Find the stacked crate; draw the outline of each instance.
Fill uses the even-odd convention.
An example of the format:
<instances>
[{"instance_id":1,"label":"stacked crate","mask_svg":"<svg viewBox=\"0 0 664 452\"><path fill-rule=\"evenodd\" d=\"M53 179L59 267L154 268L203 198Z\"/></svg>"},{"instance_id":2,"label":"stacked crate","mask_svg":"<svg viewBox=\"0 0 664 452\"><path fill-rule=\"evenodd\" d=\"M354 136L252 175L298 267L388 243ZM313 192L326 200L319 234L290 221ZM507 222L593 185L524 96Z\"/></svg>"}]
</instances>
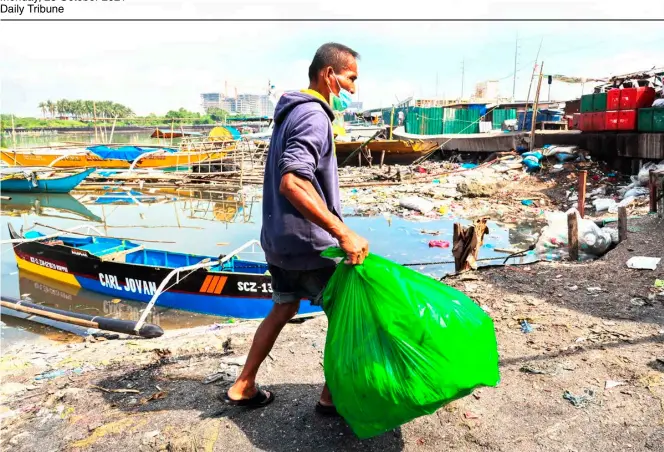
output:
<instances>
[{"instance_id":1,"label":"stacked crate","mask_svg":"<svg viewBox=\"0 0 664 452\"><path fill-rule=\"evenodd\" d=\"M581 113L579 123L580 131L632 131L637 130L637 123L639 131L652 131L655 123L654 117L657 116L657 123L661 130L664 120L654 112L647 112L639 113L640 109L649 110L658 110L649 108L655 98L655 90L651 87L636 87L632 88L612 88L605 92L585 95L581 99Z\"/></svg>"}]
</instances>

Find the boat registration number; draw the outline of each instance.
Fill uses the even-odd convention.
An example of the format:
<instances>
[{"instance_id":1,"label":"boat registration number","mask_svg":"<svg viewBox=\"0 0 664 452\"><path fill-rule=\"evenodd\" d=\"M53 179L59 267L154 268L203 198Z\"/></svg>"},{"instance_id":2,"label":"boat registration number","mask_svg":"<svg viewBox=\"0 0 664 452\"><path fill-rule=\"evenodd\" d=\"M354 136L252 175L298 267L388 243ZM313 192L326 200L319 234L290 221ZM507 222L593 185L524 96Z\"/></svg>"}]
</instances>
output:
<instances>
[{"instance_id":1,"label":"boat registration number","mask_svg":"<svg viewBox=\"0 0 664 452\"><path fill-rule=\"evenodd\" d=\"M247 282L239 281L237 284L238 290L242 292L251 292L255 293L259 292L266 293L272 293L272 288L271 283L264 283L260 284L255 282Z\"/></svg>"}]
</instances>

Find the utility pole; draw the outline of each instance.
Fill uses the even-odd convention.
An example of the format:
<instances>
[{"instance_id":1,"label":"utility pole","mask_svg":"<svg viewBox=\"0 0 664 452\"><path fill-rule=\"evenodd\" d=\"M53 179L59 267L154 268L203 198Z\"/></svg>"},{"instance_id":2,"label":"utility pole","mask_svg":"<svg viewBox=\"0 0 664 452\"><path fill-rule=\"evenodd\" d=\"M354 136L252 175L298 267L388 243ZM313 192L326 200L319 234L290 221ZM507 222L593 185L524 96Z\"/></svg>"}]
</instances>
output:
<instances>
[{"instance_id":1,"label":"utility pole","mask_svg":"<svg viewBox=\"0 0 664 452\"><path fill-rule=\"evenodd\" d=\"M518 47L518 33L517 31L516 38L515 46L514 63L513 85L512 98L512 102L516 101L515 100L515 95L516 79L517 69Z\"/></svg>"},{"instance_id":2,"label":"utility pole","mask_svg":"<svg viewBox=\"0 0 664 452\"><path fill-rule=\"evenodd\" d=\"M463 99L464 85L465 67L465 57L462 61L462 68L461 92L461 96L460 101L464 100Z\"/></svg>"},{"instance_id":3,"label":"utility pole","mask_svg":"<svg viewBox=\"0 0 664 452\"><path fill-rule=\"evenodd\" d=\"M525 127L526 118L528 110L528 102L529 102L532 85L537 67L537 62L539 58L539 54L542 46L543 41L543 37L540 42L540 43L534 63L533 71L530 82L529 87L528 94L526 100L524 118L522 126L522 128Z\"/></svg>"}]
</instances>

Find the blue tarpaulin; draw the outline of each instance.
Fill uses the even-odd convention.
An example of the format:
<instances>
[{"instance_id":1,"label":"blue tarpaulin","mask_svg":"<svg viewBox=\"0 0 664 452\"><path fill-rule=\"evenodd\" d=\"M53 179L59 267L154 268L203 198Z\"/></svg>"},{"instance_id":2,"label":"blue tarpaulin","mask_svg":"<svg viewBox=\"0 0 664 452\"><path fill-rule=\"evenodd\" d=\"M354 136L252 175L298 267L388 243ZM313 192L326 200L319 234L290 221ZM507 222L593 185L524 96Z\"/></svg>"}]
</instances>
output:
<instances>
[{"instance_id":1,"label":"blue tarpaulin","mask_svg":"<svg viewBox=\"0 0 664 452\"><path fill-rule=\"evenodd\" d=\"M112 148L102 145L89 147L87 149L103 159L111 159L124 160L130 162L132 162L144 153L158 150L154 148L144 148L136 146L125 146L118 148ZM166 148L162 148L158 149L168 152L176 152L176 149Z\"/></svg>"}]
</instances>

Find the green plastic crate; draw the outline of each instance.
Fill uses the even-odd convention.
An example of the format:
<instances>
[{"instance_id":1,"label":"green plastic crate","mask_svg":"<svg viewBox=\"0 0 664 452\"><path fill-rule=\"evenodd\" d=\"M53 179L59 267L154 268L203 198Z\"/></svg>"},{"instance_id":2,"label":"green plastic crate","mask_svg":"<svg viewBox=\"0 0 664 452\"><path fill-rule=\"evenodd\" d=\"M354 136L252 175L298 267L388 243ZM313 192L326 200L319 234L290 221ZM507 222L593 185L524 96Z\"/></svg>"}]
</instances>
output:
<instances>
[{"instance_id":1,"label":"green plastic crate","mask_svg":"<svg viewBox=\"0 0 664 452\"><path fill-rule=\"evenodd\" d=\"M593 104L594 98L593 100L594 95L592 94L586 94L588 95L583 95L581 98L581 113L588 113L593 112Z\"/></svg>"},{"instance_id":2,"label":"green plastic crate","mask_svg":"<svg viewBox=\"0 0 664 452\"><path fill-rule=\"evenodd\" d=\"M653 132L664 132L664 108L653 108Z\"/></svg>"},{"instance_id":3,"label":"green plastic crate","mask_svg":"<svg viewBox=\"0 0 664 452\"><path fill-rule=\"evenodd\" d=\"M604 92L602 93L598 93L593 95L593 111L596 112L602 112L606 111L607 107L607 94L608 93Z\"/></svg>"},{"instance_id":4,"label":"green plastic crate","mask_svg":"<svg viewBox=\"0 0 664 452\"><path fill-rule=\"evenodd\" d=\"M654 108L642 108L638 110L638 131L643 132L652 132L653 130Z\"/></svg>"}]
</instances>

